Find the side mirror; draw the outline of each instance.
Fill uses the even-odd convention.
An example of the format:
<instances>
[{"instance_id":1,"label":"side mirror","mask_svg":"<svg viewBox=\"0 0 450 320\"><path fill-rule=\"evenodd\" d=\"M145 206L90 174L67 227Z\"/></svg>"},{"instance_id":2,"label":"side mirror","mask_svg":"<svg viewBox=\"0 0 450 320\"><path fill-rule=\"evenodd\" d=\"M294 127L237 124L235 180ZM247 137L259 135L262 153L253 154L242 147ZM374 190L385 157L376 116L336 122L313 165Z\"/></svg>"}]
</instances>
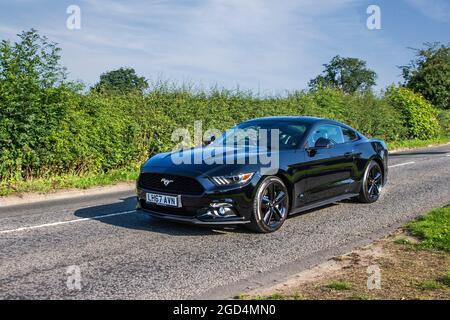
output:
<instances>
[{"instance_id":1,"label":"side mirror","mask_svg":"<svg viewBox=\"0 0 450 320\"><path fill-rule=\"evenodd\" d=\"M206 146L210 144L214 141L215 141L216 137L214 136L212 136L208 139L203 141L203 145Z\"/></svg>"},{"instance_id":2,"label":"side mirror","mask_svg":"<svg viewBox=\"0 0 450 320\"><path fill-rule=\"evenodd\" d=\"M323 138L319 138L316 142L314 148L319 149L328 149L332 147L333 145L332 141L329 139Z\"/></svg>"}]
</instances>

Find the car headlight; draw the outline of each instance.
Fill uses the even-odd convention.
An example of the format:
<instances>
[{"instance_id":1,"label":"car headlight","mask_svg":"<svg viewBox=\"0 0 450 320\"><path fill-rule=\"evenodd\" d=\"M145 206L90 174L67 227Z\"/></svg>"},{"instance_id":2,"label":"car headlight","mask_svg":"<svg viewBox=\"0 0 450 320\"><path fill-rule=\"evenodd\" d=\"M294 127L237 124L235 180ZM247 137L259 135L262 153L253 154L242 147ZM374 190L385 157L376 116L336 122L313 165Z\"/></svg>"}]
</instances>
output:
<instances>
[{"instance_id":1,"label":"car headlight","mask_svg":"<svg viewBox=\"0 0 450 320\"><path fill-rule=\"evenodd\" d=\"M211 178L211 179L216 185L220 186L224 186L238 184L244 184L249 181L250 181L254 174L255 173L245 173L243 174L236 175L230 176L216 176Z\"/></svg>"}]
</instances>

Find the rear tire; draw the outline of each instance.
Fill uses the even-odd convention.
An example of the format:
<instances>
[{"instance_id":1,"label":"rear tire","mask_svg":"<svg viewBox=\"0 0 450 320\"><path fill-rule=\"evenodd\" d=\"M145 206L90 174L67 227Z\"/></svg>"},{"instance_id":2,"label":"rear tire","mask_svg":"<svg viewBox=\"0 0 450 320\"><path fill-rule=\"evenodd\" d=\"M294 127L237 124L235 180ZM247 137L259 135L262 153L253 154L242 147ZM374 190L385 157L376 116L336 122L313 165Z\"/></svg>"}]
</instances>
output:
<instances>
[{"instance_id":1,"label":"rear tire","mask_svg":"<svg viewBox=\"0 0 450 320\"><path fill-rule=\"evenodd\" d=\"M367 167L363 177L359 198L358 198L360 202L365 203L371 203L376 202L379 198L381 191L383 183L383 174L381 168L377 162L371 161Z\"/></svg>"},{"instance_id":2,"label":"rear tire","mask_svg":"<svg viewBox=\"0 0 450 320\"><path fill-rule=\"evenodd\" d=\"M253 212L250 223L245 226L252 230L261 233L269 233L278 230L283 224L288 214L289 202L289 193L283 181L277 177L273 176L269 176L261 182L257 190L253 203Z\"/></svg>"}]
</instances>

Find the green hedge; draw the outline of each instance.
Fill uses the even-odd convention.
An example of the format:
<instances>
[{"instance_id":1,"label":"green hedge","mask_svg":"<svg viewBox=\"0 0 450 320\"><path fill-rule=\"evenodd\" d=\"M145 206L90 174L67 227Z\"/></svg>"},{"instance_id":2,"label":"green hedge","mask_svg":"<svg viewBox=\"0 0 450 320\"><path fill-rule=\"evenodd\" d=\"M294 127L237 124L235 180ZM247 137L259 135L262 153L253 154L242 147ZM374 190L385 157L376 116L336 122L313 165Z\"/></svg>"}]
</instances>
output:
<instances>
[{"instance_id":1,"label":"green hedge","mask_svg":"<svg viewBox=\"0 0 450 320\"><path fill-rule=\"evenodd\" d=\"M380 137L388 141L396 141L409 138L431 138L438 134L434 112L424 100L407 89L390 89L386 96L377 97L370 93L362 95L347 95L336 89L323 89L312 92L294 92L285 97L255 97L247 93L220 91L194 93L182 90L167 90L157 89L146 95L105 95L94 93L83 94L65 87L35 90L35 94L26 100L19 94L14 94L0 86L1 115L0 122L0 180L14 181L33 178L67 174L103 173L115 169L134 167L150 155L171 149L175 143L170 140L173 130L177 128L192 128L195 120L203 120L203 129L212 128L224 130L250 118L278 115L306 115L330 118L345 122L369 136ZM448 125L448 120L444 117L441 122Z\"/></svg>"},{"instance_id":2,"label":"green hedge","mask_svg":"<svg viewBox=\"0 0 450 320\"><path fill-rule=\"evenodd\" d=\"M438 113L438 119L443 135L450 135L450 110L440 110Z\"/></svg>"},{"instance_id":3,"label":"green hedge","mask_svg":"<svg viewBox=\"0 0 450 320\"><path fill-rule=\"evenodd\" d=\"M408 134L409 138L426 139L430 137L436 136L441 130L439 123L436 117L437 113L431 104L419 94L412 91L406 88L401 87L401 88L392 87L388 89L387 98L394 107L396 109L401 113L404 126L408 128Z\"/></svg>"}]
</instances>

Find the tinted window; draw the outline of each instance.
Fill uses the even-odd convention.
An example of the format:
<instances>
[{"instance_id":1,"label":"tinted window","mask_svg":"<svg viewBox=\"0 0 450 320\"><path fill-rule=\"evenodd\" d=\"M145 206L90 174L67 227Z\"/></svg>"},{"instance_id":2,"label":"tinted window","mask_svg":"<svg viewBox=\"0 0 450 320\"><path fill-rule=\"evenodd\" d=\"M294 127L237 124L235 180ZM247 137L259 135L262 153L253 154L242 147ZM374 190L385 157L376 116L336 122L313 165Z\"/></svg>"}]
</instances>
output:
<instances>
[{"instance_id":1,"label":"tinted window","mask_svg":"<svg viewBox=\"0 0 450 320\"><path fill-rule=\"evenodd\" d=\"M321 138L329 139L334 144L339 144L344 143L344 138L341 127L334 125L321 125L317 127L316 127L310 135L307 142L309 147L313 147L318 139Z\"/></svg>"},{"instance_id":2,"label":"tinted window","mask_svg":"<svg viewBox=\"0 0 450 320\"><path fill-rule=\"evenodd\" d=\"M239 146L262 146L262 144L266 143L270 144L271 141L270 136L273 130L278 130L278 138L279 144L278 146L280 150L295 149L299 144L303 136L307 129L307 124L297 121L252 121L250 122L242 123L220 137L211 146L225 145L229 141L234 141L234 145ZM260 133L264 135L264 137L260 137Z\"/></svg>"},{"instance_id":3,"label":"tinted window","mask_svg":"<svg viewBox=\"0 0 450 320\"><path fill-rule=\"evenodd\" d=\"M347 142L345 143L354 141L358 139L358 136L356 132L350 129L346 128L342 128L343 135L344 137L344 141Z\"/></svg>"}]
</instances>

